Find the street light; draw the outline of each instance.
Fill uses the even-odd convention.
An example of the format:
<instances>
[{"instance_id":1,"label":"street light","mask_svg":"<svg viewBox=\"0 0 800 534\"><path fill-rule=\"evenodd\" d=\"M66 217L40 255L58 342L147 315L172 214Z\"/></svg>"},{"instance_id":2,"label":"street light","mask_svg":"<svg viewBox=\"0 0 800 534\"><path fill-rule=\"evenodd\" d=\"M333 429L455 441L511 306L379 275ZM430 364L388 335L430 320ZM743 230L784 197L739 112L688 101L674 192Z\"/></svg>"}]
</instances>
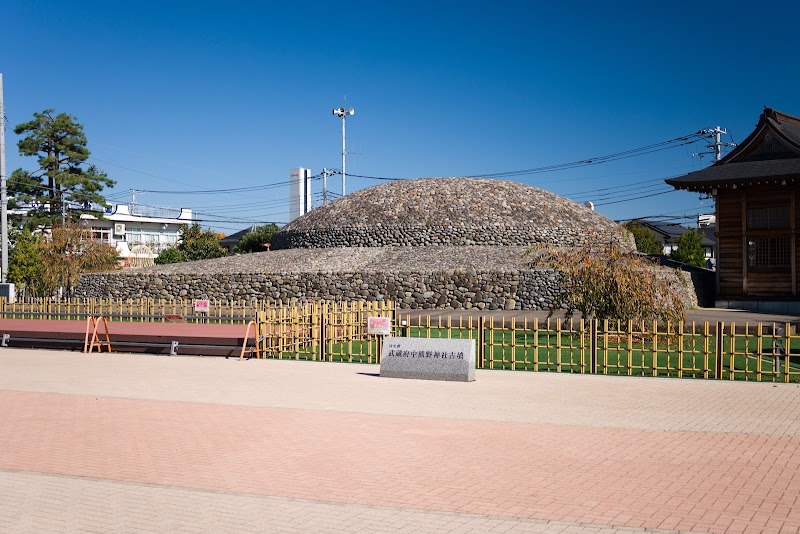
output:
<instances>
[{"instance_id":1,"label":"street light","mask_svg":"<svg viewBox=\"0 0 800 534\"><path fill-rule=\"evenodd\" d=\"M354 108L346 109L343 107L332 109L332 114L342 119L342 196L345 196L346 192L346 156L345 133L345 127L346 117L354 115Z\"/></svg>"},{"instance_id":2,"label":"street light","mask_svg":"<svg viewBox=\"0 0 800 534\"><path fill-rule=\"evenodd\" d=\"M0 213L0 238L2 250L0 253L0 282L6 283L7 279L8 263L8 248L9 242L8 238L7 189L7 182L5 160L5 128L3 98L3 80L2 73L0 73Z\"/></svg>"}]
</instances>

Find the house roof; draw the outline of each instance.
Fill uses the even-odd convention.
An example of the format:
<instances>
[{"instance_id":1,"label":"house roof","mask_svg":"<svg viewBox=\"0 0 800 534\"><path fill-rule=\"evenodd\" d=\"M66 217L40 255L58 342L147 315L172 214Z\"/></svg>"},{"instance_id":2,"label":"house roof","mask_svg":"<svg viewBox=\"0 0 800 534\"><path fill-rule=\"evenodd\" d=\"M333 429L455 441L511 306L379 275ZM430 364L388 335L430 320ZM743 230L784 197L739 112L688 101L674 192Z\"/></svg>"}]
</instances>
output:
<instances>
[{"instance_id":1,"label":"house roof","mask_svg":"<svg viewBox=\"0 0 800 534\"><path fill-rule=\"evenodd\" d=\"M220 240L220 244L223 246L234 245L238 243L245 235L253 231L253 226L247 228L231 234Z\"/></svg>"},{"instance_id":2,"label":"house roof","mask_svg":"<svg viewBox=\"0 0 800 534\"><path fill-rule=\"evenodd\" d=\"M679 224L659 221L640 221L640 224L661 235L667 243L677 242L682 234L691 229ZM713 238L715 229L710 227L698 230L703 235L702 246L713 246L717 243Z\"/></svg>"},{"instance_id":3,"label":"house roof","mask_svg":"<svg viewBox=\"0 0 800 534\"><path fill-rule=\"evenodd\" d=\"M716 224L711 226L701 227L699 230L704 236L703 244L706 245L706 241L713 244L716 244Z\"/></svg>"},{"instance_id":4,"label":"house roof","mask_svg":"<svg viewBox=\"0 0 800 534\"><path fill-rule=\"evenodd\" d=\"M680 225L681 224L656 221L640 221L641 224L653 231L658 233L667 238L673 237L677 238L683 233L687 231L687 228Z\"/></svg>"},{"instance_id":5,"label":"house roof","mask_svg":"<svg viewBox=\"0 0 800 534\"><path fill-rule=\"evenodd\" d=\"M784 184L800 182L800 118L769 108L765 107L753 132L740 144L722 159L705 169L687 174L681 177L665 180L666 183L678 189L701 191L719 187L738 185L749 185L759 183L780 183Z\"/></svg>"}]
</instances>

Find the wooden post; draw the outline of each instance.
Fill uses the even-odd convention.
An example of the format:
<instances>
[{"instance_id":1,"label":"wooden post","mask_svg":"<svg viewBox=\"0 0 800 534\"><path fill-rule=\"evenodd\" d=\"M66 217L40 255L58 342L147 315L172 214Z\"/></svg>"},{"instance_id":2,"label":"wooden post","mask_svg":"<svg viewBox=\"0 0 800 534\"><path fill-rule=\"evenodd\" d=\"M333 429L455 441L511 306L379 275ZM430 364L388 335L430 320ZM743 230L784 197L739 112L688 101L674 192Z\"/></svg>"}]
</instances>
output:
<instances>
[{"instance_id":1,"label":"wooden post","mask_svg":"<svg viewBox=\"0 0 800 534\"><path fill-rule=\"evenodd\" d=\"M598 333L598 321L595 317L589 320L590 330L590 371L593 375L597 373L597 365L598 345L597 341Z\"/></svg>"},{"instance_id":2,"label":"wooden post","mask_svg":"<svg viewBox=\"0 0 800 534\"><path fill-rule=\"evenodd\" d=\"M485 332L486 322L485 317L481 316L478 319L477 352L477 357L478 367L485 368Z\"/></svg>"},{"instance_id":3,"label":"wooden post","mask_svg":"<svg viewBox=\"0 0 800 534\"><path fill-rule=\"evenodd\" d=\"M723 365L723 352L724 336L723 332L724 328L724 323L720 322L716 322L715 343L715 379L722 379Z\"/></svg>"}]
</instances>

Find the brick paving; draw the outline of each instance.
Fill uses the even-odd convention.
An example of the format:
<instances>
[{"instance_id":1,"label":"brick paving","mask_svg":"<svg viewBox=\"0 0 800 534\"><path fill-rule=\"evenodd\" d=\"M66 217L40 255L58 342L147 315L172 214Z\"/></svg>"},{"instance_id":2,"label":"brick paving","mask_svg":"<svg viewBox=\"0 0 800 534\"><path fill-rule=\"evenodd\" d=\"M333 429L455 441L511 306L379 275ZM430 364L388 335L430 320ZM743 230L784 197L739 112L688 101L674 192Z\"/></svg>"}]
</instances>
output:
<instances>
[{"instance_id":1,"label":"brick paving","mask_svg":"<svg viewBox=\"0 0 800 534\"><path fill-rule=\"evenodd\" d=\"M109 354L89 356L66 352L2 349L0 356L0 532L510 532L585 533L671 531L730 533L800 533L800 386L787 385L479 371L473 384L380 379L375 366Z\"/></svg>"},{"instance_id":2,"label":"brick paving","mask_svg":"<svg viewBox=\"0 0 800 534\"><path fill-rule=\"evenodd\" d=\"M238 493L215 492L96 479L0 471L0 503L12 505L0 507L0 532L42 532L56 530L63 532L184 532L191 533L334 532L339 533L363 531L391 534L397 532L435 533L440 532L570 534L606 534L614 532L633 534L656 531L633 528L610 528L594 524L528 520L511 517L492 517L470 514L336 503Z\"/></svg>"}]
</instances>

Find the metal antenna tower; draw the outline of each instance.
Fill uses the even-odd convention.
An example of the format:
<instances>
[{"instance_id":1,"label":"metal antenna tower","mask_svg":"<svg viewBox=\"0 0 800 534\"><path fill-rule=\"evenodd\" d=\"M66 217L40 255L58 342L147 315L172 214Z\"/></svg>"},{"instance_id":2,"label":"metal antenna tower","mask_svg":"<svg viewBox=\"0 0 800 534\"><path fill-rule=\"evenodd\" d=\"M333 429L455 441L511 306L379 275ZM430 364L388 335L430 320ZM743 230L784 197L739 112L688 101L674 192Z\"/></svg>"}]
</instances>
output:
<instances>
[{"instance_id":1,"label":"metal antenna tower","mask_svg":"<svg viewBox=\"0 0 800 534\"><path fill-rule=\"evenodd\" d=\"M342 122L342 196L346 195L346 160L345 127L346 117L354 115L354 108L345 109L345 107L341 107L332 109L333 116L334 115L341 118Z\"/></svg>"}]
</instances>

